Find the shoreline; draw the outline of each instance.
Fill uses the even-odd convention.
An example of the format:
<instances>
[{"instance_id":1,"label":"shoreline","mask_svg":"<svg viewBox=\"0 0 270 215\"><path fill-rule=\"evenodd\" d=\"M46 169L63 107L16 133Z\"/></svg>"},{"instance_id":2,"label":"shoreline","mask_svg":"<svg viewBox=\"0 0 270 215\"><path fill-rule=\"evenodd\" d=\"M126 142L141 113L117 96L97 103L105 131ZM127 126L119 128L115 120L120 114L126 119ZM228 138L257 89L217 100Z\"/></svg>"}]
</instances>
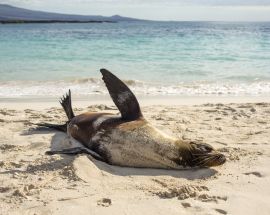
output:
<instances>
[{"instance_id":1,"label":"shoreline","mask_svg":"<svg viewBox=\"0 0 270 215\"><path fill-rule=\"evenodd\" d=\"M270 102L270 96L159 96L142 96L138 95L137 98L141 106L160 105L172 106L177 105L199 105L209 103L221 103L225 104L234 103L259 103ZM4 108L21 110L24 109L29 108L40 109L38 110L59 106L59 97L44 97L42 98L30 97L28 98L0 98L0 108ZM86 107L92 105L104 104L105 105L114 105L112 100L109 95L93 95L89 96L79 97L74 96L72 99L74 107Z\"/></svg>"}]
</instances>

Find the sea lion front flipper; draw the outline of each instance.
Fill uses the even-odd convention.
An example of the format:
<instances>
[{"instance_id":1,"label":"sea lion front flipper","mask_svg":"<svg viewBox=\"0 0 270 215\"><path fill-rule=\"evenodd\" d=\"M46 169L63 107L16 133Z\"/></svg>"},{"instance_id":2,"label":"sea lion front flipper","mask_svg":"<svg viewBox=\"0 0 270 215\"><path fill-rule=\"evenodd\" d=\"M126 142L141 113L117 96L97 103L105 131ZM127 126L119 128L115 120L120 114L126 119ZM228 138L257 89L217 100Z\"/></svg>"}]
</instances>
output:
<instances>
[{"instance_id":1,"label":"sea lion front flipper","mask_svg":"<svg viewBox=\"0 0 270 215\"><path fill-rule=\"evenodd\" d=\"M127 120L135 120L141 117L142 117L142 115L139 104L135 96L125 83L124 83L118 78L106 69L101 69L100 72L102 73L104 82L105 82L107 88L113 101L121 113L122 119Z\"/></svg>"},{"instance_id":2,"label":"sea lion front flipper","mask_svg":"<svg viewBox=\"0 0 270 215\"><path fill-rule=\"evenodd\" d=\"M102 161L104 161L104 159L97 153L87 148L83 147L73 147L75 148L71 148L60 150L47 151L46 153L47 155L62 154L66 154L73 155L85 153L90 155L96 159Z\"/></svg>"},{"instance_id":3,"label":"sea lion front flipper","mask_svg":"<svg viewBox=\"0 0 270 215\"><path fill-rule=\"evenodd\" d=\"M36 125L40 127L44 127L52 129L59 130L57 131L67 132L67 126L66 122L65 124L58 124L42 123L36 123L33 125Z\"/></svg>"}]
</instances>

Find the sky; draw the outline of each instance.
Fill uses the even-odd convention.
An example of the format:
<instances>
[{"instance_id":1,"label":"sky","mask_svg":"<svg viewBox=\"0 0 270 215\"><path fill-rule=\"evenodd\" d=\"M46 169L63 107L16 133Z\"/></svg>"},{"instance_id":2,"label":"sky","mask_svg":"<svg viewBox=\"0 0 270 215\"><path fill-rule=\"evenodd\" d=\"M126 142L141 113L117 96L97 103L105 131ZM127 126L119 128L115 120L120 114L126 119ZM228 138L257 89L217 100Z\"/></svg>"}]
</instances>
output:
<instances>
[{"instance_id":1,"label":"sky","mask_svg":"<svg viewBox=\"0 0 270 215\"><path fill-rule=\"evenodd\" d=\"M270 21L270 0L0 0L0 3L3 3L25 8L52 12L56 12L74 14L97 15L111 16L116 14L131 17L144 19L157 20L193 21Z\"/></svg>"}]
</instances>

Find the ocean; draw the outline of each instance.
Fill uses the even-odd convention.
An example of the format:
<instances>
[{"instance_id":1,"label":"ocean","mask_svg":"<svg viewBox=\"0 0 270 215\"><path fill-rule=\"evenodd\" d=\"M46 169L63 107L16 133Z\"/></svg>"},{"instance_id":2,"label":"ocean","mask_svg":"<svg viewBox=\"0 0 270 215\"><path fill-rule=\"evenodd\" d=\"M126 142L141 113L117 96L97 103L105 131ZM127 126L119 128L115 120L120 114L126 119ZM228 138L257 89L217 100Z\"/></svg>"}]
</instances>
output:
<instances>
[{"instance_id":1,"label":"ocean","mask_svg":"<svg viewBox=\"0 0 270 215\"><path fill-rule=\"evenodd\" d=\"M105 68L111 71L127 83L134 92L139 95L216 96L270 96L270 23L191 22L118 22L120 23L50 24L14 24L0 25L0 98L27 98L58 97L70 88L76 97L91 95L102 95L108 93L101 79L100 68Z\"/></svg>"}]
</instances>

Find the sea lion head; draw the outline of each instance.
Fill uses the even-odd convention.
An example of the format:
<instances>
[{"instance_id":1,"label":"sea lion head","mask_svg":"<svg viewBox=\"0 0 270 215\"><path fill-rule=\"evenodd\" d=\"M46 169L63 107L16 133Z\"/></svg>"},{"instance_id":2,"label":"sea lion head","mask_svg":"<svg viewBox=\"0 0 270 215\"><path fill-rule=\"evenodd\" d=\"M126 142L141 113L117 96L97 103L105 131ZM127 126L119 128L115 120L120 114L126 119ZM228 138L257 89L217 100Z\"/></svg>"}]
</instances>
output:
<instances>
[{"instance_id":1,"label":"sea lion head","mask_svg":"<svg viewBox=\"0 0 270 215\"><path fill-rule=\"evenodd\" d=\"M176 142L179 147L179 157L176 162L180 165L192 167L209 167L218 166L224 164L226 160L226 157L221 153L214 149L211 145L204 143L199 143L191 141L179 141L181 140L177 141Z\"/></svg>"},{"instance_id":2,"label":"sea lion head","mask_svg":"<svg viewBox=\"0 0 270 215\"><path fill-rule=\"evenodd\" d=\"M191 147L191 159L190 161L192 166L205 167L209 167L218 166L224 164L226 161L226 157L221 153L214 149L211 145L204 143L198 143L192 142L190 143Z\"/></svg>"}]
</instances>

